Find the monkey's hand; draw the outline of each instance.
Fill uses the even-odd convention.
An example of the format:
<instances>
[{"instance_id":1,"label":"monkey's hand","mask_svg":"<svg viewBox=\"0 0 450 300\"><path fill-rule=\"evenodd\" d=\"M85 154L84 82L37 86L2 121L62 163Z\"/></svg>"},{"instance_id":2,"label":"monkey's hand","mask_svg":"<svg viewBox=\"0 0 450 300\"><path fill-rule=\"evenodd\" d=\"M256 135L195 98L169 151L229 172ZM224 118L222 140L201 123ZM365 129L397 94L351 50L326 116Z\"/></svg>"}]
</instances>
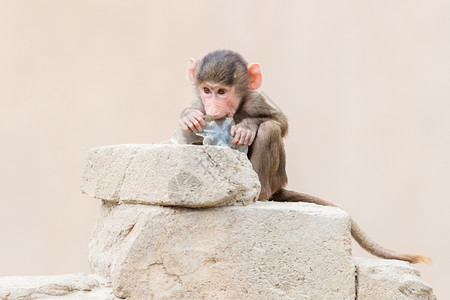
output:
<instances>
[{"instance_id":1,"label":"monkey's hand","mask_svg":"<svg viewBox=\"0 0 450 300\"><path fill-rule=\"evenodd\" d=\"M232 143L237 146L241 146L243 145L250 146L253 142L256 136L257 126L254 124L245 124L242 122L238 124L231 127L231 131L230 132L232 137L234 137Z\"/></svg>"},{"instance_id":2,"label":"monkey's hand","mask_svg":"<svg viewBox=\"0 0 450 300\"><path fill-rule=\"evenodd\" d=\"M179 122L183 129L187 131L198 132L202 132L203 128L206 124L204 119L204 115L200 110L194 109L189 109L185 115L180 118Z\"/></svg>"}]
</instances>

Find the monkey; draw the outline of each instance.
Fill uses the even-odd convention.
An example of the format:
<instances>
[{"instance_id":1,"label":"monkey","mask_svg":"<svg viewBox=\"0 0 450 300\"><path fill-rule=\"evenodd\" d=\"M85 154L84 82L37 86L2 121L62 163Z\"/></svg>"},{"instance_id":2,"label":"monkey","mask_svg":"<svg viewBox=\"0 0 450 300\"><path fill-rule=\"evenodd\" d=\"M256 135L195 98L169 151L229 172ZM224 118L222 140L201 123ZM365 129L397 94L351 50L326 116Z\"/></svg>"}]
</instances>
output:
<instances>
[{"instance_id":1,"label":"monkey","mask_svg":"<svg viewBox=\"0 0 450 300\"><path fill-rule=\"evenodd\" d=\"M270 105L264 97L256 91L262 85L262 75L260 66L256 63L248 64L240 54L231 50L217 50L207 54L198 62L191 58L188 63L187 72L188 81L194 86L196 98L191 107L184 109L181 114L179 121L185 141L198 141L198 137L195 133L201 132L205 125L205 116L217 120L229 117L234 119L235 125L231 127L230 133L233 138L232 143L237 146L248 146L248 157L254 170L257 174L261 185L261 189L258 201L264 200L286 202L306 202L320 205L337 207L333 203L305 194L285 189L288 180L286 170L286 157L283 140L288 132L288 121L286 116L278 109ZM401 260L413 263L430 263L431 259L423 255L415 253L399 253L384 248L370 239L351 217L351 235L363 249L380 258Z\"/></svg>"}]
</instances>

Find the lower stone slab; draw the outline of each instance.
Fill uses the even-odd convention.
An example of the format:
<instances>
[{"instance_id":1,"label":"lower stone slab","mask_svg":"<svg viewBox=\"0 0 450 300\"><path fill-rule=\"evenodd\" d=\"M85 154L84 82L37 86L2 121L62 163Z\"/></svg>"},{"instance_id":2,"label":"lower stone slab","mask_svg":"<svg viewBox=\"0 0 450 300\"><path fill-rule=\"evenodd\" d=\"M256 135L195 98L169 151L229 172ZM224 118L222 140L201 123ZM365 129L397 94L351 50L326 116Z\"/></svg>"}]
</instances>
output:
<instances>
[{"instance_id":1,"label":"lower stone slab","mask_svg":"<svg viewBox=\"0 0 450 300\"><path fill-rule=\"evenodd\" d=\"M376 300L380 299L399 300L436 300L431 287L420 278L419 271L408 263L394 260L352 258L350 251L349 218L346 213L336 208L324 207L303 203L287 203L259 202L246 207L224 207L198 210L127 204L120 205L104 202L89 248L89 258L95 275L73 274L50 276L20 276L0 277L0 300L24 300L47 299L70 300L83 299L90 300L147 299L341 299Z\"/></svg>"},{"instance_id":2,"label":"lower stone slab","mask_svg":"<svg viewBox=\"0 0 450 300\"><path fill-rule=\"evenodd\" d=\"M385 299L394 300L435 300L436 296L433 293L432 288L421 279L419 271L408 263L403 261L378 259L354 258L357 272L357 300Z\"/></svg>"},{"instance_id":3,"label":"lower stone slab","mask_svg":"<svg viewBox=\"0 0 450 300\"><path fill-rule=\"evenodd\" d=\"M70 274L47 276L16 276L0 277L0 299L5 300L23 300L50 299L71 300L69 299L113 300L119 299L112 294L112 289L102 277L98 276L79 273L77 274Z\"/></svg>"},{"instance_id":4,"label":"lower stone slab","mask_svg":"<svg viewBox=\"0 0 450 300\"><path fill-rule=\"evenodd\" d=\"M102 206L100 216L90 244L89 257L94 272L108 277L111 281L116 296L131 299L355 299L355 271L351 253L348 215L340 209L304 203L286 203L260 202L243 207L222 207L199 210L195 209L175 208L128 204L116 205L104 202Z\"/></svg>"}]
</instances>

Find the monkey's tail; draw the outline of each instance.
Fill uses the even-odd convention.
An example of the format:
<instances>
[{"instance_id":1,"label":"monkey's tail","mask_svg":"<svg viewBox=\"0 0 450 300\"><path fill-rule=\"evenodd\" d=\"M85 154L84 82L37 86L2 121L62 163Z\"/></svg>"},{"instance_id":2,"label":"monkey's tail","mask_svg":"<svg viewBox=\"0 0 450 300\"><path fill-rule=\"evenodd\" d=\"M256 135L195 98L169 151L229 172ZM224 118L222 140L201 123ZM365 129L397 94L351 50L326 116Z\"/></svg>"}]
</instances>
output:
<instances>
[{"instance_id":1,"label":"monkey's tail","mask_svg":"<svg viewBox=\"0 0 450 300\"><path fill-rule=\"evenodd\" d=\"M392 250L387 249L376 243L372 240L367 235L351 217L351 235L363 249L376 256L381 258L403 260L414 264L417 263L423 262L428 264L431 263L431 259L423 255L415 253L398 253ZM312 203L324 206L338 207L332 203L313 196L284 189L282 189L271 196L269 200L284 202L303 202Z\"/></svg>"}]
</instances>

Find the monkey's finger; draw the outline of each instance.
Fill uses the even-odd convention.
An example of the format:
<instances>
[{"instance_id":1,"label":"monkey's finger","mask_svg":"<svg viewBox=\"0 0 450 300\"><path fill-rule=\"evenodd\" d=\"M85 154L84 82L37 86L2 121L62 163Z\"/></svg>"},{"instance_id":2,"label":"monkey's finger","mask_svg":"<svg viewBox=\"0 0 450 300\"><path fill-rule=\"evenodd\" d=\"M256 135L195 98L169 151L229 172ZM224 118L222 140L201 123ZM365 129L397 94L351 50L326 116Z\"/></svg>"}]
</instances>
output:
<instances>
[{"instance_id":1,"label":"monkey's finger","mask_svg":"<svg viewBox=\"0 0 450 300\"><path fill-rule=\"evenodd\" d=\"M192 131L193 132L197 132L197 128L195 126L189 119L185 119L184 122L188 128L188 130Z\"/></svg>"},{"instance_id":2,"label":"monkey's finger","mask_svg":"<svg viewBox=\"0 0 450 300\"><path fill-rule=\"evenodd\" d=\"M200 111L198 115L194 115L193 118L195 118L195 120L199 123L202 128L206 126L206 122L205 122L203 114Z\"/></svg>"},{"instance_id":3,"label":"monkey's finger","mask_svg":"<svg viewBox=\"0 0 450 300\"><path fill-rule=\"evenodd\" d=\"M193 115L199 118L204 119L204 115L201 111L197 110L196 109L193 113Z\"/></svg>"},{"instance_id":4,"label":"monkey's finger","mask_svg":"<svg viewBox=\"0 0 450 300\"><path fill-rule=\"evenodd\" d=\"M191 125L194 128L192 128L194 132L201 132L203 129L203 127L198 120L191 116L189 119L189 121Z\"/></svg>"},{"instance_id":5,"label":"monkey's finger","mask_svg":"<svg viewBox=\"0 0 450 300\"><path fill-rule=\"evenodd\" d=\"M246 142L248 130L247 130L243 128L239 128L236 130L236 134L233 141L233 144L238 145L246 145Z\"/></svg>"},{"instance_id":6,"label":"monkey's finger","mask_svg":"<svg viewBox=\"0 0 450 300\"><path fill-rule=\"evenodd\" d=\"M189 128L186 123L185 123L183 119L180 119L179 122L183 129L184 130L188 131L189 129Z\"/></svg>"},{"instance_id":7,"label":"monkey's finger","mask_svg":"<svg viewBox=\"0 0 450 300\"><path fill-rule=\"evenodd\" d=\"M232 137L235 137L236 131L236 126L235 125L231 127L230 133Z\"/></svg>"},{"instance_id":8,"label":"monkey's finger","mask_svg":"<svg viewBox=\"0 0 450 300\"><path fill-rule=\"evenodd\" d=\"M241 134L238 130L235 134L234 138L232 142L234 145L238 145L240 140L240 138Z\"/></svg>"},{"instance_id":9,"label":"monkey's finger","mask_svg":"<svg viewBox=\"0 0 450 300\"><path fill-rule=\"evenodd\" d=\"M180 122L185 130L195 132L195 127L186 115L185 117L183 117L180 121Z\"/></svg>"},{"instance_id":10,"label":"monkey's finger","mask_svg":"<svg viewBox=\"0 0 450 300\"><path fill-rule=\"evenodd\" d=\"M241 133L239 141L239 145L246 145L247 143L248 137L248 133L250 133L246 130Z\"/></svg>"},{"instance_id":11,"label":"monkey's finger","mask_svg":"<svg viewBox=\"0 0 450 300\"><path fill-rule=\"evenodd\" d=\"M241 142L242 145L249 145L251 137L251 133L252 132L248 131L246 132L245 133L244 138Z\"/></svg>"},{"instance_id":12,"label":"monkey's finger","mask_svg":"<svg viewBox=\"0 0 450 300\"><path fill-rule=\"evenodd\" d=\"M249 130L246 135L246 139L245 140L244 145L251 146L256 136L256 133L250 130Z\"/></svg>"},{"instance_id":13,"label":"monkey's finger","mask_svg":"<svg viewBox=\"0 0 450 300\"><path fill-rule=\"evenodd\" d=\"M250 131L248 139L246 145L249 146L253 143L255 137L255 133L252 131Z\"/></svg>"}]
</instances>

